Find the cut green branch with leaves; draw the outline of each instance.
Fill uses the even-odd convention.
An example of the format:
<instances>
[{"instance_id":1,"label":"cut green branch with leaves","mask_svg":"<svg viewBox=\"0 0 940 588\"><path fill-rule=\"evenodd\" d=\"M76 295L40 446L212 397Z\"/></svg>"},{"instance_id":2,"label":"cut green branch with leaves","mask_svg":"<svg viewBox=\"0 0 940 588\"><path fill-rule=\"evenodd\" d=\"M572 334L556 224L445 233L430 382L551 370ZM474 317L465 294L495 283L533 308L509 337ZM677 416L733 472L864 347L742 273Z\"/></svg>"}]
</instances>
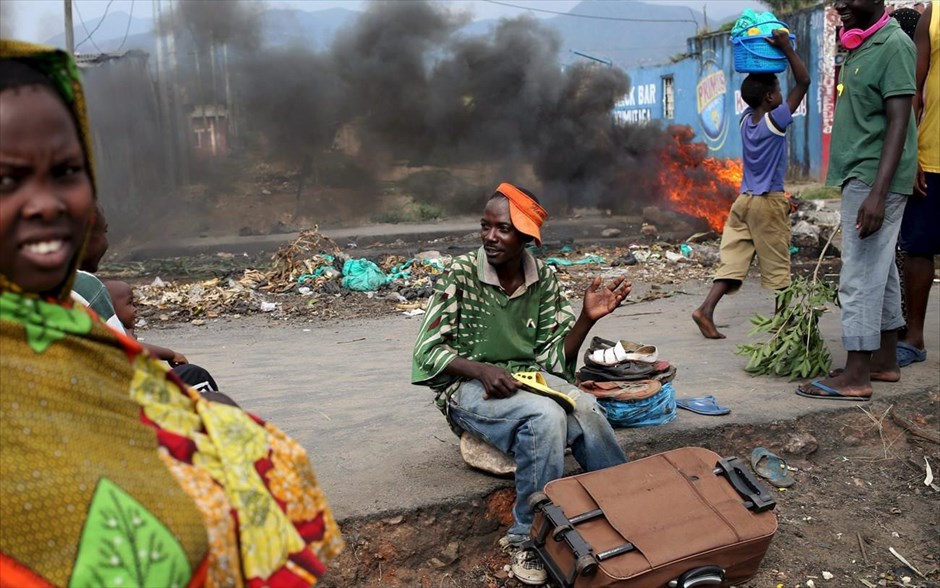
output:
<instances>
[{"instance_id":1,"label":"cut green branch with leaves","mask_svg":"<svg viewBox=\"0 0 940 588\"><path fill-rule=\"evenodd\" d=\"M764 342L739 345L735 353L749 358L744 370L753 375L774 375L787 377L791 380L809 378L826 374L831 366L831 356L819 330L819 320L829 304L837 302L838 286L819 279L818 273L823 257L839 228L834 228L820 255L811 279L796 276L787 288L776 292L776 313L770 317L759 315L750 318L755 327L748 333L749 338L761 333L768 333L771 337Z\"/></svg>"}]
</instances>

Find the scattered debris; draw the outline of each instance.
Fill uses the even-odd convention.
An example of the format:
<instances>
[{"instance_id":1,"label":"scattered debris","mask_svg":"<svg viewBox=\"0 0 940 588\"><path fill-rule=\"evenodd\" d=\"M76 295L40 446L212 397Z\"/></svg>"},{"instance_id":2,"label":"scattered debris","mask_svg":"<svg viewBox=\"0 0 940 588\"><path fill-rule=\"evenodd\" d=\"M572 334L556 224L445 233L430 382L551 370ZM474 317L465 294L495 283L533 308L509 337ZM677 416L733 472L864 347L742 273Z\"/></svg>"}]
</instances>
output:
<instances>
[{"instance_id":1,"label":"scattered debris","mask_svg":"<svg viewBox=\"0 0 940 588\"><path fill-rule=\"evenodd\" d=\"M218 318L232 318L263 312L278 320L292 315L306 319L329 320L358 316L399 313L412 317L421 316L437 280L453 256L436 249L424 250L410 258L389 254L352 258L333 241L314 229L301 231L294 240L280 248L268 261L261 257L251 258L245 254L205 255L188 259L156 260L150 263L130 262L113 266L122 278L133 282L133 277L156 273L149 268L156 268L162 276L136 286L139 317L145 324L202 321ZM560 283L569 297L578 298L597 274L606 280L624 274L637 285L649 285L649 291L638 290L630 298L629 303L669 297L675 293L665 287L711 276L710 266L718 261L717 244L677 244L655 242L647 244L634 243L620 247L595 247L577 248L570 244L551 249L545 246L533 252L540 258L553 266ZM385 275L383 279L369 286L369 291L354 291L344 280L344 270L358 264L378 268L372 273ZM463 248L469 250L477 236L473 235ZM402 250L406 244L400 243L394 247Z\"/></svg>"},{"instance_id":2,"label":"scattered debris","mask_svg":"<svg viewBox=\"0 0 940 588\"><path fill-rule=\"evenodd\" d=\"M671 251L666 251L665 253L667 260L673 263L684 263L689 261L688 258L680 253L678 253Z\"/></svg>"},{"instance_id":3,"label":"scattered debris","mask_svg":"<svg viewBox=\"0 0 940 588\"><path fill-rule=\"evenodd\" d=\"M812 224L804 219L795 224L791 229L791 243L798 247L806 247L810 248L819 246L820 240L820 228L816 225Z\"/></svg>"},{"instance_id":4,"label":"scattered debris","mask_svg":"<svg viewBox=\"0 0 940 588\"><path fill-rule=\"evenodd\" d=\"M818 442L814 436L808 432L792 433L789 440L784 447L784 451L789 454L804 456L810 455L818 450Z\"/></svg>"},{"instance_id":5,"label":"scattered debris","mask_svg":"<svg viewBox=\"0 0 940 588\"><path fill-rule=\"evenodd\" d=\"M893 555L907 567L925 580L929 579L916 568L911 564L900 554L892 547L889 547L889 552Z\"/></svg>"},{"instance_id":6,"label":"scattered debris","mask_svg":"<svg viewBox=\"0 0 940 588\"><path fill-rule=\"evenodd\" d=\"M835 209L830 209L822 207L818 201L807 201L812 203L812 209L808 210L799 210L795 216L801 220L805 220L814 225L829 227L834 227L839 225L841 221L840 211Z\"/></svg>"},{"instance_id":7,"label":"scattered debris","mask_svg":"<svg viewBox=\"0 0 940 588\"><path fill-rule=\"evenodd\" d=\"M314 274L318 268L331 265L334 258L342 256L340 247L331 239L319 233L317 226L310 230L302 231L299 236L287 245L279 249L272 257L273 263L272 269L264 276L268 282L281 285L287 282L293 283L304 274Z\"/></svg>"},{"instance_id":8,"label":"scattered debris","mask_svg":"<svg viewBox=\"0 0 940 588\"><path fill-rule=\"evenodd\" d=\"M865 565L867 566L869 565L869 561L864 545L864 541L860 533L856 531L856 535L860 551L862 555Z\"/></svg>"},{"instance_id":9,"label":"scattered debris","mask_svg":"<svg viewBox=\"0 0 940 588\"><path fill-rule=\"evenodd\" d=\"M632 266L637 265L638 261L635 255L631 252L627 252L627 253L613 260L610 265L613 267L624 266Z\"/></svg>"},{"instance_id":10,"label":"scattered debris","mask_svg":"<svg viewBox=\"0 0 940 588\"><path fill-rule=\"evenodd\" d=\"M716 240L720 239L720 235L714 231L707 231L693 234L685 241L688 243L699 243L705 241L709 241Z\"/></svg>"},{"instance_id":11,"label":"scattered debris","mask_svg":"<svg viewBox=\"0 0 940 588\"><path fill-rule=\"evenodd\" d=\"M930 441L937 444L940 444L940 433L919 426L910 420L895 413L892 413L891 416L893 421L914 436Z\"/></svg>"}]
</instances>

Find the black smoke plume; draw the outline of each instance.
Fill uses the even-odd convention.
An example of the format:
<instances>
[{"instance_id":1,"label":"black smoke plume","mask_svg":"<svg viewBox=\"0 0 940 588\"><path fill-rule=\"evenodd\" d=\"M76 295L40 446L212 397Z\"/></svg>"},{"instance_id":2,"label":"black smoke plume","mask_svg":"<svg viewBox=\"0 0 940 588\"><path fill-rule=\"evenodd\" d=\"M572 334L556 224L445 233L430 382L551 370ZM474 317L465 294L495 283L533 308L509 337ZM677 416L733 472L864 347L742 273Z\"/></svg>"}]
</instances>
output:
<instances>
[{"instance_id":1,"label":"black smoke plume","mask_svg":"<svg viewBox=\"0 0 940 588\"><path fill-rule=\"evenodd\" d=\"M657 127L616 126L610 114L615 102L629 90L629 79L622 70L584 64L562 69L559 64L560 39L554 31L527 17L503 20L487 35L469 36L459 33L464 18L443 6L426 2L374 2L352 26L339 32L329 51L321 55L300 47L256 52L245 59L240 84L246 107L242 113L250 127L266 137L272 149L300 163L329 147L338 129L351 124L362 145L358 157L375 169L395 161L417 166L449 167L474 163L495 164L502 176L479 178L481 185L494 185L530 169L534 172L548 201L566 206L595 205L622 210L640 176L644 176L667 137Z\"/></svg>"},{"instance_id":2,"label":"black smoke plume","mask_svg":"<svg viewBox=\"0 0 940 588\"><path fill-rule=\"evenodd\" d=\"M260 42L259 18L265 7L263 2L244 0L227 0L221 1L199 0L181 0L172 4L172 10L166 13L162 21L158 25L160 33L167 34L171 28L181 37L189 36L189 40L203 51L214 45L222 45L226 44L250 50L258 49Z\"/></svg>"}]
</instances>

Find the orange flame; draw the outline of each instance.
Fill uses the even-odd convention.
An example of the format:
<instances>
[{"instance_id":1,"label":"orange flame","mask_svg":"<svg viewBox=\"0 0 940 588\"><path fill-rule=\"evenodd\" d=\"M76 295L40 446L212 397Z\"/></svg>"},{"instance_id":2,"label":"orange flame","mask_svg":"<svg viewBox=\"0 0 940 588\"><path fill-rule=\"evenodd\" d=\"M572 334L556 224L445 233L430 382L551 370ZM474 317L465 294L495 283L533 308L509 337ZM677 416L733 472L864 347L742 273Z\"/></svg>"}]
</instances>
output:
<instances>
[{"instance_id":1,"label":"orange flame","mask_svg":"<svg viewBox=\"0 0 940 588\"><path fill-rule=\"evenodd\" d=\"M661 156L662 163L659 180L667 201L674 211L705 220L711 229L721 233L732 203L739 191L743 175L743 167L740 161L707 157L707 148L704 144L691 142L694 135L690 128L674 126L669 129L674 141L670 149L664 150Z\"/></svg>"}]
</instances>

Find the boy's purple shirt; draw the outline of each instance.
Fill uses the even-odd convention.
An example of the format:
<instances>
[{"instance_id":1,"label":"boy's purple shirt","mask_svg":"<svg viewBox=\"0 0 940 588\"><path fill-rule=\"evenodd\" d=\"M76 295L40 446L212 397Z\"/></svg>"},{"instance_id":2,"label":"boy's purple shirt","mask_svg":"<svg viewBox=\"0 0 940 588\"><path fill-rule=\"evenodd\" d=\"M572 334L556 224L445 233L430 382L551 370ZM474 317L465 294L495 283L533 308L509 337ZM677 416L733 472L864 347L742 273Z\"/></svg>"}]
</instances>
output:
<instances>
[{"instance_id":1,"label":"boy's purple shirt","mask_svg":"<svg viewBox=\"0 0 940 588\"><path fill-rule=\"evenodd\" d=\"M749 107L744 111L740 126L742 137L743 164L742 193L762 194L766 192L783 192L788 159L787 142L785 131L794 121L788 105L784 102L772 111L763 116L754 124L751 119L754 109Z\"/></svg>"}]
</instances>

